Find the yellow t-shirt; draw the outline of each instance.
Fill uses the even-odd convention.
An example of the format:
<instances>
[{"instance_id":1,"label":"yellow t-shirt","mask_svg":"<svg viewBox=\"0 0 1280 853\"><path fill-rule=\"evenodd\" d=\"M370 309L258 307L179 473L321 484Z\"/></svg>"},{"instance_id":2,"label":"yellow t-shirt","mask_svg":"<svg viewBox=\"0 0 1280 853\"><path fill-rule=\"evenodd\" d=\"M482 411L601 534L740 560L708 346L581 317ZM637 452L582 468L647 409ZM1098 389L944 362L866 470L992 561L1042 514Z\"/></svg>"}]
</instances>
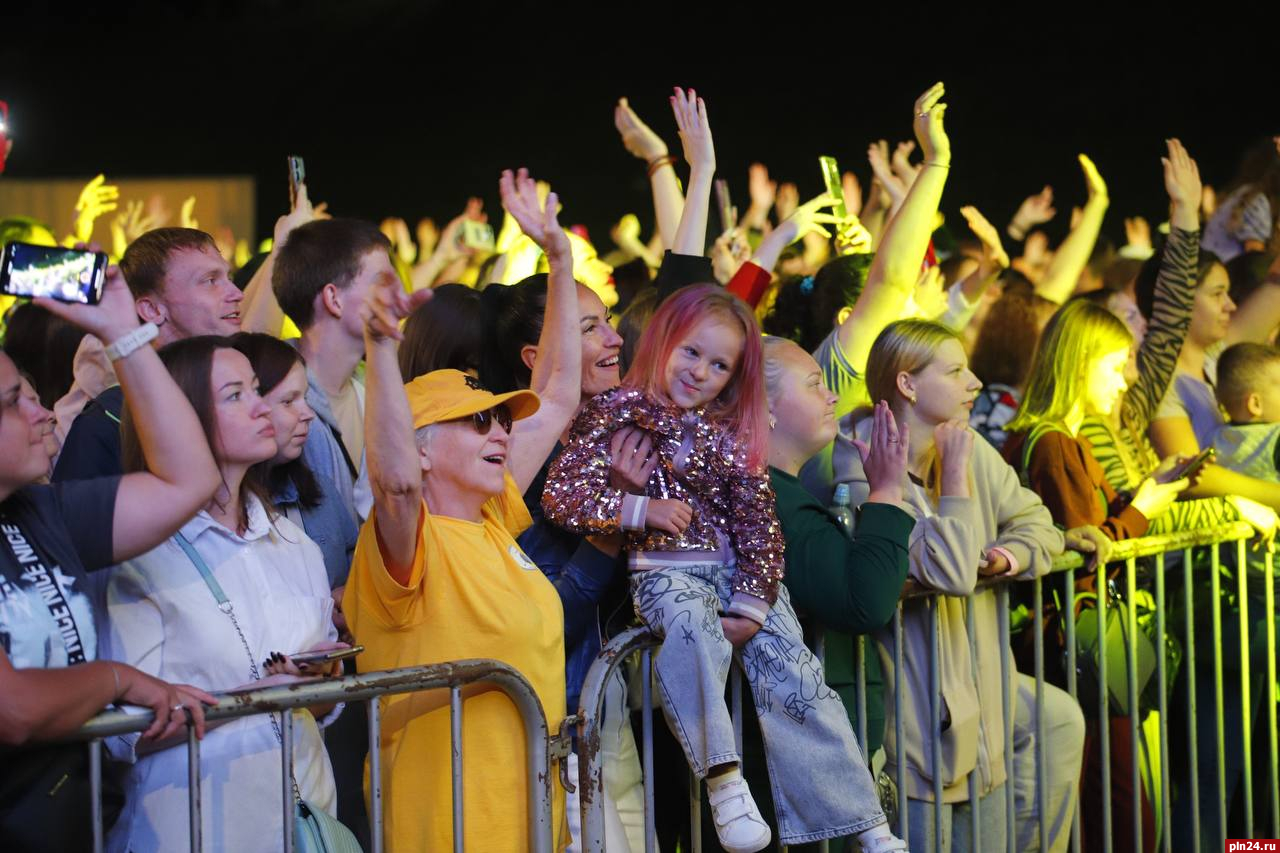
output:
<instances>
[{"instance_id":1,"label":"yellow t-shirt","mask_svg":"<svg viewBox=\"0 0 1280 853\"><path fill-rule=\"evenodd\" d=\"M364 449L364 434L362 393L357 390L354 379L346 381L339 394L329 396L328 401L341 434L341 439L354 465L360 468Z\"/></svg>"},{"instance_id":2,"label":"yellow t-shirt","mask_svg":"<svg viewBox=\"0 0 1280 853\"><path fill-rule=\"evenodd\" d=\"M366 672L470 658L491 658L510 664L530 681L542 703L551 731L557 731L565 713L565 669L562 604L554 587L512 538L532 523L514 480L508 474L504 492L483 505L483 523L430 515L424 501L422 531L407 587L395 582L386 570L375 532L376 508L361 529L343 602L351 631L366 650L358 659L359 671ZM389 852L452 850L452 822L449 707L446 690L391 696L382 701L381 754L385 836ZM463 700L464 850L509 852L526 850L528 830L525 737L518 710L501 692L491 691ZM553 827L563 827L564 796L554 767ZM558 850L568 833L556 831Z\"/></svg>"}]
</instances>

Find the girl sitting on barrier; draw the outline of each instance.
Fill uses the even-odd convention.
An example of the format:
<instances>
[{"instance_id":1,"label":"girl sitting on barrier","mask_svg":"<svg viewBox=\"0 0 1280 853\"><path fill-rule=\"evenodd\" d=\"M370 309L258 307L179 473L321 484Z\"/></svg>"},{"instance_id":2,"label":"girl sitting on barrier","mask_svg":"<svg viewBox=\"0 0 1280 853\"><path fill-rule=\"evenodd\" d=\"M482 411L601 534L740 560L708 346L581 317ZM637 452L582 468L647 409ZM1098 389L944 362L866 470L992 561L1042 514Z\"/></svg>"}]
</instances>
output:
<instances>
[{"instance_id":1,"label":"girl sitting on barrier","mask_svg":"<svg viewBox=\"0 0 1280 853\"><path fill-rule=\"evenodd\" d=\"M1002 709L1001 658L1003 652L1012 678L1013 663L999 641L995 591L974 592L979 576L998 575L1030 578L1045 574L1064 543L1038 496L1020 486L1015 472L968 425L968 415L982 383L971 373L959 335L937 323L910 320L890 324L874 341L867 362L867 388L872 400L886 400L909 439L908 477L904 485L905 505L916 518L910 546L910 578L942 595L902 606L904 670L897 670L893 634L885 628L876 634L885 676L887 769L893 777L903 762L911 850L933 850L934 836L942 833L943 849L969 850L972 812L977 808L984 850L1005 848L1005 720ZM834 481L851 484L851 505L861 505L871 490L855 441L868 441L874 419L864 409L843 418L833 452ZM1079 768L1079 724L1075 742L1062 766ZM940 701L940 729L932 730L927 717L934 701ZM943 825L934 826L936 787L941 790ZM894 696L904 690L905 719L897 721ZM931 640L931 619L937 618L938 655ZM931 685L930 665L936 666L940 697ZM966 628L971 607L975 624L972 643ZM934 746L940 746L941 765L934 763ZM979 802L970 802L971 780ZM1045 819L1062 822L1058 812ZM1071 824L1068 806L1064 826ZM896 735L900 723L904 740Z\"/></svg>"},{"instance_id":2,"label":"girl sitting on barrier","mask_svg":"<svg viewBox=\"0 0 1280 853\"><path fill-rule=\"evenodd\" d=\"M856 834L865 850L903 850L906 846L889 831L875 788L837 694L825 685L821 665L806 647L781 579L785 548L765 467L768 431L760 335L750 308L715 285L696 285L679 291L662 305L641 340L635 361L621 387L600 394L582 408L570 432L569 446L550 469L543 501L548 518L577 533L596 534L626 530L634 607L650 628L666 640L657 656L656 672L667 718L696 776L705 779L721 845L729 851L758 851L772 839L742 776L732 721L724 701L726 676L735 651L752 687L779 816L779 840L786 845ZM643 495L626 494L610 485L611 438L628 425L649 431L659 462Z\"/></svg>"}]
</instances>

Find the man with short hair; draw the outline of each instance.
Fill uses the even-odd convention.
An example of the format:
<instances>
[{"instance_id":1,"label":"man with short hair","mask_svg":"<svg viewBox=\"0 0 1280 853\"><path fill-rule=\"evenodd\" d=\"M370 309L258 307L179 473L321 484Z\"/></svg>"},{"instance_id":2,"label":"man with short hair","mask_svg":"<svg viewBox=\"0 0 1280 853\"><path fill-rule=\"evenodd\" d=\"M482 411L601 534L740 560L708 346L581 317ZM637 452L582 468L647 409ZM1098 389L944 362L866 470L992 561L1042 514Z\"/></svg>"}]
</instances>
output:
<instances>
[{"instance_id":1,"label":"man with short hair","mask_svg":"<svg viewBox=\"0 0 1280 853\"><path fill-rule=\"evenodd\" d=\"M148 331L154 328L152 343L156 348L177 340L204 334L230 335L240 331L240 303L244 296L230 279L230 269L210 234L190 228L168 227L146 232L129 245L120 262L120 269L134 298L136 311ZM94 349L87 335L76 355L77 384L55 407L64 426L73 417L52 475L55 482L121 474L119 426L124 397L100 344ZM87 395L80 385L80 377L92 373L104 389L77 413L73 409Z\"/></svg>"},{"instance_id":2,"label":"man with short hair","mask_svg":"<svg viewBox=\"0 0 1280 853\"><path fill-rule=\"evenodd\" d=\"M356 374L364 355L363 321L359 310L372 286L400 282L389 255L390 243L375 225L358 220L337 218L310 222L293 230L277 254L272 272L272 291L282 311L296 324L302 334L296 345L306 360L309 385L306 400L327 429L312 428L303 453L308 465L318 472L334 470L334 461L340 458L351 475L350 498L356 514L363 521L372 506L364 449L364 389Z\"/></svg>"}]
</instances>

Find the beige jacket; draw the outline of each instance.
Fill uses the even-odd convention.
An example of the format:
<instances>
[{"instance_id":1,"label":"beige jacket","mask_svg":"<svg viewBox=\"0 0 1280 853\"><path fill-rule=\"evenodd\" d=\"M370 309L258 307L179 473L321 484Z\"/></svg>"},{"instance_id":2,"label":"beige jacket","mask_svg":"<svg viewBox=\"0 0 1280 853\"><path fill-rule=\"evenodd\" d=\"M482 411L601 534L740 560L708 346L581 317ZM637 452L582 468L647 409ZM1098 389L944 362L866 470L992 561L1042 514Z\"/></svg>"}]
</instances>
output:
<instances>
[{"instance_id":1,"label":"beige jacket","mask_svg":"<svg viewBox=\"0 0 1280 853\"><path fill-rule=\"evenodd\" d=\"M894 670L894 640L891 626L876 633L885 679L886 724L885 743L890 775L894 775L900 755L906 756L906 790L910 798L933 801L933 746L931 737L930 622L934 608L938 610L942 707L942 763L943 801L949 803L968 801L968 774L977 773L977 791L982 797L1006 781L1004 762L1005 725L1001 685L1001 653L995 591L987 590L973 595L980 556L994 545L1005 549L1016 560L1022 580L1044 575L1063 548L1063 538L1037 495L1021 486L1015 472L984 439L975 439L971 465L974 494L968 498L943 496L935 507L922 489L906 483L907 508L917 519L910 543L910 577L944 594L903 604L904 666L901 682ZM850 482L853 506L862 502L870 492L859 455L851 443L850 427L865 441L869 437L869 418L852 427L850 417L843 418L832 456L835 482ZM904 745L897 744L894 695L898 689L904 690ZM973 607L975 620L974 647L970 646L966 625L968 607ZM1009 654L1010 690L1016 669Z\"/></svg>"}]
</instances>

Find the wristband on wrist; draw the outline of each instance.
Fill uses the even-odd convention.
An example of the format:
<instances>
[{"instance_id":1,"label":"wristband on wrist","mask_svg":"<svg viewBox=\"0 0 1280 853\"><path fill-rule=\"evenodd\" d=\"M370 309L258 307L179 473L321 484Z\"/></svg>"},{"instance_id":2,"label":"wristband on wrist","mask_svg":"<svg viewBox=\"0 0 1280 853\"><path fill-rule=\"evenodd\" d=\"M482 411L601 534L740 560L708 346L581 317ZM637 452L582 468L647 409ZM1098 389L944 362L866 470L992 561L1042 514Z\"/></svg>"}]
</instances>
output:
<instances>
[{"instance_id":1,"label":"wristband on wrist","mask_svg":"<svg viewBox=\"0 0 1280 853\"><path fill-rule=\"evenodd\" d=\"M935 162L925 162L924 165L937 167L950 170L950 164L946 164L934 161Z\"/></svg>"},{"instance_id":2,"label":"wristband on wrist","mask_svg":"<svg viewBox=\"0 0 1280 853\"><path fill-rule=\"evenodd\" d=\"M657 171L665 166L674 166L677 159L674 155L667 154L648 161L647 168L647 176L652 177Z\"/></svg>"},{"instance_id":3,"label":"wristband on wrist","mask_svg":"<svg viewBox=\"0 0 1280 853\"><path fill-rule=\"evenodd\" d=\"M125 358L153 340L158 336L158 328L155 323L148 322L127 333L105 347L105 353L108 359L113 362Z\"/></svg>"}]
</instances>

